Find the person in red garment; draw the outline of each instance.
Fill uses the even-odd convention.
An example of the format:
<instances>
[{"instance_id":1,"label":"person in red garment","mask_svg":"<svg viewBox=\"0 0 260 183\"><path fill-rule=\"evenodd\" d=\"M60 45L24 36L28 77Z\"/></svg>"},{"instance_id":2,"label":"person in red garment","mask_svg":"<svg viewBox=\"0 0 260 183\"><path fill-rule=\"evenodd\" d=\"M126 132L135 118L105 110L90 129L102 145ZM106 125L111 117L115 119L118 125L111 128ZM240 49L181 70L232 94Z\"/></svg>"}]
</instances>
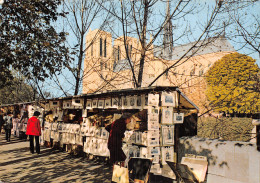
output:
<instances>
[{"instance_id":1,"label":"person in red garment","mask_svg":"<svg viewBox=\"0 0 260 183\"><path fill-rule=\"evenodd\" d=\"M128 113L126 113L122 115L121 118L106 126L105 129L109 132L108 147L108 148L110 152L110 163L114 164L113 165L119 162L124 162L126 158L126 156L123 151L122 148L122 139L124 138L124 134L126 129L126 125L131 122L131 118L132 114Z\"/></svg>"},{"instance_id":2,"label":"person in red garment","mask_svg":"<svg viewBox=\"0 0 260 183\"><path fill-rule=\"evenodd\" d=\"M35 111L33 115L33 117L29 118L27 124L27 128L26 135L29 135L30 145L30 151L33 155L34 153L34 138L35 140L36 146L36 150L37 154L41 154L40 153L39 136L41 135L41 131L40 122L38 118L40 116L40 112L36 111Z\"/></svg>"}]
</instances>

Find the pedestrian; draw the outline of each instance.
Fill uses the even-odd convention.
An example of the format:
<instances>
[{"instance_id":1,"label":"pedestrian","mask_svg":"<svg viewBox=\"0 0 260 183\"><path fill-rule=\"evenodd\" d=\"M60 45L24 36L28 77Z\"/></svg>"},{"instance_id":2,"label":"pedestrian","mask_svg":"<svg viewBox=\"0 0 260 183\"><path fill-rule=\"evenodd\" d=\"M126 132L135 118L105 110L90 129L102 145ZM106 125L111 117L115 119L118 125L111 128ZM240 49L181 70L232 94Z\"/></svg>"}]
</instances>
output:
<instances>
[{"instance_id":1,"label":"pedestrian","mask_svg":"<svg viewBox=\"0 0 260 183\"><path fill-rule=\"evenodd\" d=\"M9 143L10 142L11 132L12 127L13 129L12 117L12 113L9 111L8 111L6 116L4 116L4 120L5 124L4 122L4 127L6 134L6 139Z\"/></svg>"},{"instance_id":2,"label":"pedestrian","mask_svg":"<svg viewBox=\"0 0 260 183\"><path fill-rule=\"evenodd\" d=\"M36 111L35 111L32 117L28 119L27 126L26 135L29 135L30 145L30 151L33 155L34 153L34 141L35 139L36 146L36 150L37 154L41 154L40 153L39 136L41 135L41 131L40 122L38 118L40 116L40 112Z\"/></svg>"},{"instance_id":3,"label":"pedestrian","mask_svg":"<svg viewBox=\"0 0 260 183\"><path fill-rule=\"evenodd\" d=\"M122 148L122 143L124 136L125 131L126 129L126 125L131 122L131 118L132 114L130 113L124 113L121 117L120 119L116 120L112 123L111 124L106 126L105 129L109 132L108 147L108 148L110 152L110 163L114 164L121 163L122 166L124 166L124 162L126 158L126 156L123 151Z\"/></svg>"},{"instance_id":4,"label":"pedestrian","mask_svg":"<svg viewBox=\"0 0 260 183\"><path fill-rule=\"evenodd\" d=\"M24 111L22 116L20 120L19 133L19 137L22 139L27 140L26 129L27 131L27 123L29 118L28 117L28 111Z\"/></svg>"},{"instance_id":5,"label":"pedestrian","mask_svg":"<svg viewBox=\"0 0 260 183\"><path fill-rule=\"evenodd\" d=\"M4 124L3 114L2 114L0 110L0 136L1 134L2 128Z\"/></svg>"}]
</instances>

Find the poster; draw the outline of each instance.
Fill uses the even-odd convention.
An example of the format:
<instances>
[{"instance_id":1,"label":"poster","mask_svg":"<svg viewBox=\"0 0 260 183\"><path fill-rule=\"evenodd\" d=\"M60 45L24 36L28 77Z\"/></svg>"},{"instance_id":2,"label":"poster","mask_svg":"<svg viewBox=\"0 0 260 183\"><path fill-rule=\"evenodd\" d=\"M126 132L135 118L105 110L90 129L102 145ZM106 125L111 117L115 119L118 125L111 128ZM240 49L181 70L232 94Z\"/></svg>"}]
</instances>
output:
<instances>
[{"instance_id":1,"label":"poster","mask_svg":"<svg viewBox=\"0 0 260 183\"><path fill-rule=\"evenodd\" d=\"M162 139L163 145L174 145L174 127L173 125L171 126L162 125L161 127L162 133Z\"/></svg>"},{"instance_id":2,"label":"poster","mask_svg":"<svg viewBox=\"0 0 260 183\"><path fill-rule=\"evenodd\" d=\"M169 125L173 124L173 107L162 107L162 116L161 123L164 124L171 124Z\"/></svg>"}]
</instances>

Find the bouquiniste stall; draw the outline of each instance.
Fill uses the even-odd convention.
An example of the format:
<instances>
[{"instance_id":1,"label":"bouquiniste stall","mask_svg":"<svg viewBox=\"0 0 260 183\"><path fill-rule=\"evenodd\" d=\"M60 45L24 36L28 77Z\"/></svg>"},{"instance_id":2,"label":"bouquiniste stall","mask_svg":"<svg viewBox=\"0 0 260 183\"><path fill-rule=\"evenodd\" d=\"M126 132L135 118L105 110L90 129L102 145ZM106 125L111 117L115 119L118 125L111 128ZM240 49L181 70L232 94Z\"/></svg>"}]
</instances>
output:
<instances>
[{"instance_id":1,"label":"bouquiniste stall","mask_svg":"<svg viewBox=\"0 0 260 183\"><path fill-rule=\"evenodd\" d=\"M41 120L44 126L44 130L41 139L42 144L55 143L62 147L66 148L67 151L79 150L89 155L96 156L109 157L109 150L107 149L108 133L105 129L105 125L109 124L120 117L122 113L127 112L132 114L131 123L128 124L123 141L123 150L127 157L127 162L132 157L151 158L153 162L150 172L155 174L164 176L175 179L175 176L165 161L177 162L178 139L183 136L193 136L197 135L197 120L198 108L176 87L149 87L144 88L115 90L103 92L60 98L58 98L24 104L16 104L1 106L5 110L9 110L12 106L18 110L28 111L29 117L36 110L40 110L43 114Z\"/></svg>"}]
</instances>

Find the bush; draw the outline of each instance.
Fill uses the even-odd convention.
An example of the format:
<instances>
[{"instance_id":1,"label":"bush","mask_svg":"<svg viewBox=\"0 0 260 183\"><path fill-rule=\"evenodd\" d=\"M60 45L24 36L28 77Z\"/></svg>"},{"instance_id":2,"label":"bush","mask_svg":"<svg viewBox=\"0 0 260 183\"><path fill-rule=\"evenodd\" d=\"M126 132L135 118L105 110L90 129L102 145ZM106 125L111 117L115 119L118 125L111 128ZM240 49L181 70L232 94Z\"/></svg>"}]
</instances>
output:
<instances>
[{"instance_id":1,"label":"bush","mask_svg":"<svg viewBox=\"0 0 260 183\"><path fill-rule=\"evenodd\" d=\"M226 117L217 118L211 117L202 117L198 119L198 136L201 137L215 139L227 140L234 141L246 141L244 142L250 141L251 137L251 132L253 128L252 122L252 118L240 118L236 117L232 118Z\"/></svg>"}]
</instances>

